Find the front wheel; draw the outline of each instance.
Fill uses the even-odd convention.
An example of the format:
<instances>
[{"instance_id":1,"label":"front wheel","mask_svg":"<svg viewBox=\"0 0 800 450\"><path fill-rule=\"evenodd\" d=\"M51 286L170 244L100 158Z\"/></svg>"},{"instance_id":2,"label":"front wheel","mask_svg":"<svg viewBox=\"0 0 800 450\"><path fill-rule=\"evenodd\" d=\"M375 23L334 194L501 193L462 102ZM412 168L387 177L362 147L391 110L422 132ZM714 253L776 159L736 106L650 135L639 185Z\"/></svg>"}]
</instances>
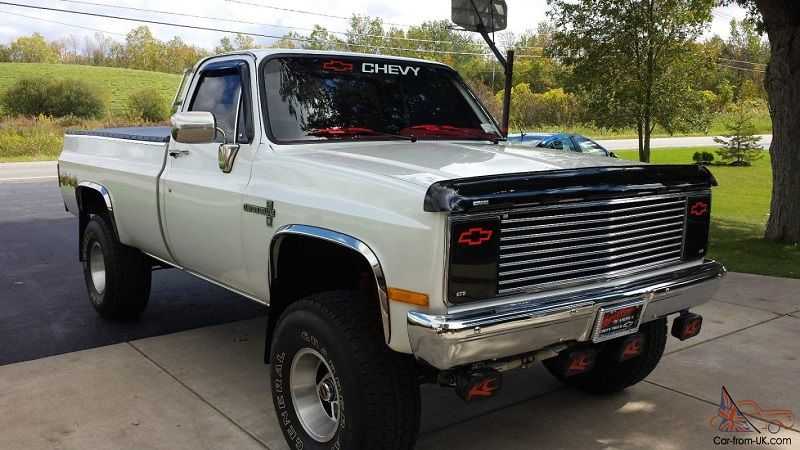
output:
<instances>
[{"instance_id":1,"label":"front wheel","mask_svg":"<svg viewBox=\"0 0 800 450\"><path fill-rule=\"evenodd\" d=\"M419 426L420 402L419 388L415 375L415 363L412 357L393 352L386 346L377 313L363 296L354 292L326 292L295 302L282 314L275 331L271 358L272 396L279 424L290 447L298 449L409 450L414 447Z\"/></svg>"},{"instance_id":2,"label":"front wheel","mask_svg":"<svg viewBox=\"0 0 800 450\"><path fill-rule=\"evenodd\" d=\"M545 367L558 379L568 385L593 394L606 394L620 391L641 381L655 369L663 354L667 337L666 319L659 319L642 325L639 330L645 336L643 352L637 357L621 362L616 359L619 340L610 341L600 345L595 367L590 371L570 377L565 377L556 363L555 359L544 361Z\"/></svg>"}]
</instances>

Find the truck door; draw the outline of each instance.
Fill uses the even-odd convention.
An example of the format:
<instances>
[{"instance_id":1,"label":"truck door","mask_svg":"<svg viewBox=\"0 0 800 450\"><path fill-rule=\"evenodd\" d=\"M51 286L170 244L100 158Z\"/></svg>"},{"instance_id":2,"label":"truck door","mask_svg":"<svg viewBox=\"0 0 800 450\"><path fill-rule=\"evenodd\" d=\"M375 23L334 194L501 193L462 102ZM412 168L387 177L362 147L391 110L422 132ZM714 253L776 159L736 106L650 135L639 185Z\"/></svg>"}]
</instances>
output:
<instances>
[{"instance_id":1,"label":"truck door","mask_svg":"<svg viewBox=\"0 0 800 450\"><path fill-rule=\"evenodd\" d=\"M182 111L205 111L214 114L218 130L216 142L204 144L188 144L171 141L166 169L161 179L164 202L163 214L168 244L177 263L189 270L243 292L248 280L243 257L241 226L243 210L242 195L250 179L252 160L258 145L253 109L254 79L254 61L237 56L224 59L215 59L200 67L187 97L181 107ZM219 159L220 147L224 144L239 146L229 172L221 170Z\"/></svg>"}]
</instances>

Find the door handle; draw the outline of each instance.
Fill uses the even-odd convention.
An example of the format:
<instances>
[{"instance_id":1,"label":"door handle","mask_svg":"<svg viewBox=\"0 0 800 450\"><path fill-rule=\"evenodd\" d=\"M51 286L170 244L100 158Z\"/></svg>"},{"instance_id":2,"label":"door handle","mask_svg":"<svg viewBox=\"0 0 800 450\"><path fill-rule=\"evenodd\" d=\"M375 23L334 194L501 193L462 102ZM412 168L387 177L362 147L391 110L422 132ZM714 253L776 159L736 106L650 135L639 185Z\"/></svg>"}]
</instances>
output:
<instances>
[{"instance_id":1,"label":"door handle","mask_svg":"<svg viewBox=\"0 0 800 450\"><path fill-rule=\"evenodd\" d=\"M182 156L186 156L190 154L189 150L170 150L168 153L170 157L177 158Z\"/></svg>"}]
</instances>

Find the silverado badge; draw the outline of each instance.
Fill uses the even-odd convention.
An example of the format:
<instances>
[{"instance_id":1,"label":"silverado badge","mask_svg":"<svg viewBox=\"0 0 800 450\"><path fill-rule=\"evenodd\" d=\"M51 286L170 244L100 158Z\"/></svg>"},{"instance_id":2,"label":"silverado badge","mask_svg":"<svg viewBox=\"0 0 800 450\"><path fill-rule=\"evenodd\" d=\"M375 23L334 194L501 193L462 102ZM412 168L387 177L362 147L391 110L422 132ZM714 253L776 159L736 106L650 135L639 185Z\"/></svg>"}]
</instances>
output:
<instances>
[{"instance_id":1,"label":"silverado badge","mask_svg":"<svg viewBox=\"0 0 800 450\"><path fill-rule=\"evenodd\" d=\"M274 207L274 202L270 200L266 200L265 206L261 206L248 203L245 203L243 206L244 211L247 212L266 216L266 225L272 228L273 224L273 220L276 216L276 211Z\"/></svg>"}]
</instances>

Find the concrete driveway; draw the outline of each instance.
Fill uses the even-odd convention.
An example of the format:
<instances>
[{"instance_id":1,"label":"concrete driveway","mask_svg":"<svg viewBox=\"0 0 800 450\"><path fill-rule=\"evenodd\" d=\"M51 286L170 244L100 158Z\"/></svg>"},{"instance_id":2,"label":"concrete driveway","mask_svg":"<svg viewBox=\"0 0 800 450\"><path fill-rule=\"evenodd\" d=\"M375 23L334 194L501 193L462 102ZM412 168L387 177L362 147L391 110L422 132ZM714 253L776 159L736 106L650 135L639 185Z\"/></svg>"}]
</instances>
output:
<instances>
[{"instance_id":1,"label":"concrete driveway","mask_svg":"<svg viewBox=\"0 0 800 450\"><path fill-rule=\"evenodd\" d=\"M670 339L667 356L648 380L620 394L597 398L563 387L539 366L510 374L501 395L484 403L465 405L449 390L430 386L423 387L423 424L418 449L534 449L715 449L714 438L733 435L713 430L708 422L717 414L722 384L737 401L754 400L764 409L790 409L800 414L800 392L797 388L797 376L800 372L800 281L731 273L717 299L699 309L705 318L704 332L697 338L683 343ZM286 449L276 424L269 392L269 369L262 362L264 319L259 318L138 340L0 367L0 448L5 449ZM776 434L761 430L767 438L790 438L791 443L784 442L764 448L800 448L799 423ZM759 436L755 433L736 433L738 437ZM752 417L756 427L766 423Z\"/></svg>"}]
</instances>

